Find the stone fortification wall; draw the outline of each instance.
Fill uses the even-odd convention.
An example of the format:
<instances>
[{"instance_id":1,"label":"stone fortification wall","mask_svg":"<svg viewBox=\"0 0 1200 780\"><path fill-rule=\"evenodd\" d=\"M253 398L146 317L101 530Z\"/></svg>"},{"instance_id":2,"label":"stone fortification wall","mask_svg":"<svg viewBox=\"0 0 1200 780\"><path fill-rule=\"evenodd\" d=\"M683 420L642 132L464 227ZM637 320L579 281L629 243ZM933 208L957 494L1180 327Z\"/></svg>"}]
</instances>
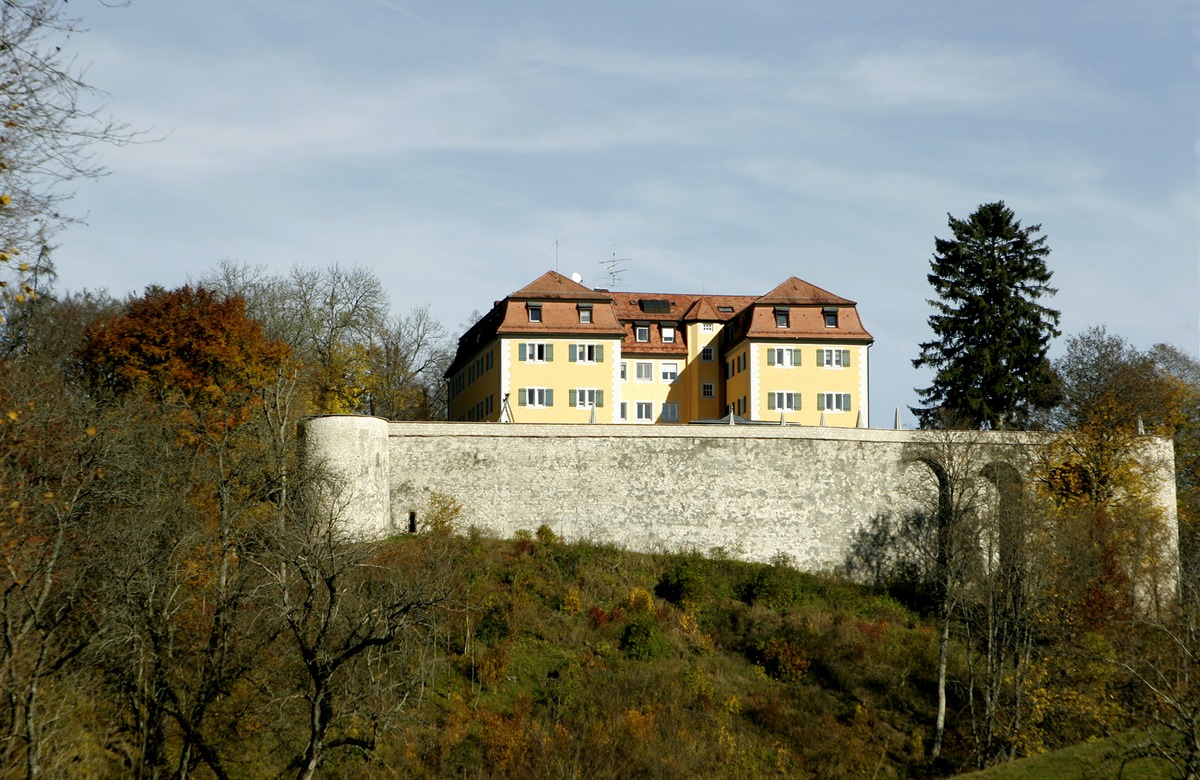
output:
<instances>
[{"instance_id":1,"label":"stone fortification wall","mask_svg":"<svg viewBox=\"0 0 1200 780\"><path fill-rule=\"evenodd\" d=\"M413 511L419 524L433 491L454 496L464 507L464 522L503 536L547 524L560 536L608 541L638 550L721 547L750 559L765 560L782 551L806 569L826 568L841 562L853 531L878 511L902 511L914 505L921 483L931 481L931 471L913 457L929 447L929 434L915 431L778 426L632 426L451 423L389 423L378 418L331 416L306 421L306 451L352 483L347 509L349 526L368 534L407 530ZM1027 435L991 434L979 465L993 459L1020 466L1035 439ZM1174 522L1173 450L1168 440L1148 440L1148 453L1160 466L1162 500Z\"/></svg>"}]
</instances>

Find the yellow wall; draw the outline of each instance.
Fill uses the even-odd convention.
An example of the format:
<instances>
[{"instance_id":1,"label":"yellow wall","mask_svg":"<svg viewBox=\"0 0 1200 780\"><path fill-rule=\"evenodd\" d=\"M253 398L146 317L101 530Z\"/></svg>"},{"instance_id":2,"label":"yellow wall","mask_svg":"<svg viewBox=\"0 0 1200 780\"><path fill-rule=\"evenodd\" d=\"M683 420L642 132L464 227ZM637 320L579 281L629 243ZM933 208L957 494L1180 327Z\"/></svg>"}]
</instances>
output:
<instances>
[{"instance_id":1,"label":"yellow wall","mask_svg":"<svg viewBox=\"0 0 1200 780\"><path fill-rule=\"evenodd\" d=\"M493 341L480 350L468 365L451 378L451 396L448 418L453 421L460 420L499 420L501 396L501 377L498 342ZM462 389L455 392L456 387Z\"/></svg>"},{"instance_id":2,"label":"yellow wall","mask_svg":"<svg viewBox=\"0 0 1200 780\"><path fill-rule=\"evenodd\" d=\"M732 408L735 413L752 420L751 397L751 375L753 371L753 362L750 356L749 343L743 342L726 354L722 367L724 372L726 388L726 408ZM731 376L727 368L731 363L733 367Z\"/></svg>"},{"instance_id":3,"label":"yellow wall","mask_svg":"<svg viewBox=\"0 0 1200 780\"><path fill-rule=\"evenodd\" d=\"M627 419L617 421L633 424L644 424L666 422L687 422L690 418L686 415L687 403L687 389L684 379L686 361L683 355L667 358L659 356L640 356L624 354L621 359L626 365L626 380L620 383L620 400L627 404ZM677 419L673 421L664 420L663 404L676 404ZM650 403L650 418L643 420L637 419L638 403ZM676 380L672 382L663 378L664 364L674 364L676 368ZM637 377L639 364L650 366L649 380L639 380Z\"/></svg>"},{"instance_id":4,"label":"yellow wall","mask_svg":"<svg viewBox=\"0 0 1200 780\"><path fill-rule=\"evenodd\" d=\"M770 410L768 394L778 391L800 393L800 411L784 411L786 422L808 425L819 425L822 418L818 394L837 393L850 396L850 411L840 411L834 408L825 409L824 424L830 427L856 427L859 412L867 412L862 392L865 386L866 346L838 346L773 342L762 342L753 345L756 369L756 420L779 421L780 409ZM768 349L800 349L800 366L769 365ZM834 360L833 365L818 365L818 350L838 350L842 357L849 355L849 366L838 365L840 358Z\"/></svg>"},{"instance_id":5,"label":"yellow wall","mask_svg":"<svg viewBox=\"0 0 1200 780\"><path fill-rule=\"evenodd\" d=\"M595 412L596 423L659 424L671 422L664 417L664 404L675 404L679 423L722 417L744 397L745 403L738 413L752 420L779 421L781 409L770 409L769 395L776 391L799 393L800 411L783 409L785 422L814 426L823 422L817 394L835 393L849 395L851 410L825 409L824 424L831 427L854 427L866 409L867 347L774 341L744 342L720 358L720 325L705 333L700 322L687 325L687 354L673 357L622 354L620 339L505 337L488 344L451 381L452 389L457 381L462 389L451 398L449 420L500 420L506 392L514 422L587 423L592 419L591 407L571 405L571 390L599 390L603 397ZM592 362L570 361L571 345L602 346L602 360ZM850 365L818 365L818 351L828 349L849 352ZM552 389L553 406L538 406L545 394L520 404L521 389ZM540 344L550 348L551 360L531 360L532 348L526 347L526 361L520 361L521 345ZM783 364L769 365L768 349L789 349ZM675 363L679 370L675 383L663 379L664 363ZM637 380L638 363L650 366L649 381ZM638 420L638 403L650 403L650 418ZM714 362L701 361L701 350L708 345L714 349ZM713 399L702 398L702 385L707 382L714 386ZM792 349L800 349L800 365L791 365ZM726 378L726 363L736 366L732 377ZM621 363L626 367L626 379L620 380ZM626 418L620 417L622 402L626 408Z\"/></svg>"},{"instance_id":6,"label":"yellow wall","mask_svg":"<svg viewBox=\"0 0 1200 780\"><path fill-rule=\"evenodd\" d=\"M691 323L687 327L688 364L683 376L686 393L687 420L716 419L725 416L723 365L720 354L720 337L722 326L716 323L709 323L713 329L705 332L702 323ZM702 361L702 352L705 347L711 347L714 359L710 362ZM713 386L713 397L703 398L702 387L705 382Z\"/></svg>"},{"instance_id":7,"label":"yellow wall","mask_svg":"<svg viewBox=\"0 0 1200 780\"><path fill-rule=\"evenodd\" d=\"M592 415L591 409L570 406L571 389L599 390L603 395L596 408L596 423L613 422L616 398L614 391L614 374L620 352L618 339L551 338L533 337L506 338L502 340L507 376L506 391L509 395L509 405L514 422L589 423ZM572 345L601 346L600 360L589 362L577 358L574 363L570 359ZM537 401L529 397L529 389L553 390L552 405L537 405L544 399L544 393L537 393ZM550 356L549 360L530 359L534 351L529 344L551 348L538 350L540 357ZM521 345L526 345L526 360L521 360ZM520 404L522 390L526 390L526 404Z\"/></svg>"}]
</instances>

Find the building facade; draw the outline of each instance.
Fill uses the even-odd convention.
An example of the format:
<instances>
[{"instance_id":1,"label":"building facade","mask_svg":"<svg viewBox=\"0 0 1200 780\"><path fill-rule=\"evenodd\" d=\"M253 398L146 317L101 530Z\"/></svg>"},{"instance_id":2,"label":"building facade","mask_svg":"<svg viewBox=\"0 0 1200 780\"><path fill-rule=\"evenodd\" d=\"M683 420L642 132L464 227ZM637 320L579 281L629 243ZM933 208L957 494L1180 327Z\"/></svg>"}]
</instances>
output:
<instances>
[{"instance_id":1,"label":"building facade","mask_svg":"<svg viewBox=\"0 0 1200 780\"><path fill-rule=\"evenodd\" d=\"M447 372L450 420L537 423L671 424L716 419L732 413L747 420L841 427L865 426L869 416L869 348L874 340L862 325L855 303L793 277L761 297L617 292L590 289L552 270L500 301L459 339L456 357Z\"/></svg>"}]
</instances>

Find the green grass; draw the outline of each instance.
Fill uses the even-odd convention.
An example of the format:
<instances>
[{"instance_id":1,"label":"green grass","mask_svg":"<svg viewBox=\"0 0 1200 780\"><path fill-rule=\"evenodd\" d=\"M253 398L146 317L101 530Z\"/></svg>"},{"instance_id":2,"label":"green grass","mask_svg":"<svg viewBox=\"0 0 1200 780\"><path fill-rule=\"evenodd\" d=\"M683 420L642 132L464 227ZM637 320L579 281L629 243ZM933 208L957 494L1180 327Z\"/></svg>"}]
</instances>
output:
<instances>
[{"instance_id":1,"label":"green grass","mask_svg":"<svg viewBox=\"0 0 1200 780\"><path fill-rule=\"evenodd\" d=\"M961 780L1106 780L1113 777L1125 780L1169 780L1173 777L1170 765L1161 759L1147 758L1125 761L1121 760L1136 735L1131 735L1075 745L1064 749L1016 761L960 776Z\"/></svg>"}]
</instances>

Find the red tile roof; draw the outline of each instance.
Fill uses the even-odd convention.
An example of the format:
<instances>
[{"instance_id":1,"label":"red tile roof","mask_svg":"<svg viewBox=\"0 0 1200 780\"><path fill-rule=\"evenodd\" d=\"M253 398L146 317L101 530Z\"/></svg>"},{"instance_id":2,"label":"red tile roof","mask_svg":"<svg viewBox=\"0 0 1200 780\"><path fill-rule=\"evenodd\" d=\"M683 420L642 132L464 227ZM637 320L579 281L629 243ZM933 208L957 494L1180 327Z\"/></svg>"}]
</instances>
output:
<instances>
[{"instance_id":1,"label":"red tile roof","mask_svg":"<svg viewBox=\"0 0 1200 780\"><path fill-rule=\"evenodd\" d=\"M843 298L793 276L763 296L680 294L594 291L552 270L496 303L493 309L459 339L458 353L445 375L449 378L477 354L480 348L499 335L623 337L622 353L632 355L687 355L682 333L677 333L674 343L662 343L660 325L707 321L727 323L734 333L732 344L741 338L846 342L871 342L873 338L862 325L853 301ZM785 305L789 308L789 328L777 328L773 308ZM634 329L639 322L650 326L650 341L637 343ZM824 308L838 308L838 327L825 327ZM580 304L592 304L592 323L579 323ZM530 322L528 310L531 303L541 303L541 322Z\"/></svg>"}]
</instances>

